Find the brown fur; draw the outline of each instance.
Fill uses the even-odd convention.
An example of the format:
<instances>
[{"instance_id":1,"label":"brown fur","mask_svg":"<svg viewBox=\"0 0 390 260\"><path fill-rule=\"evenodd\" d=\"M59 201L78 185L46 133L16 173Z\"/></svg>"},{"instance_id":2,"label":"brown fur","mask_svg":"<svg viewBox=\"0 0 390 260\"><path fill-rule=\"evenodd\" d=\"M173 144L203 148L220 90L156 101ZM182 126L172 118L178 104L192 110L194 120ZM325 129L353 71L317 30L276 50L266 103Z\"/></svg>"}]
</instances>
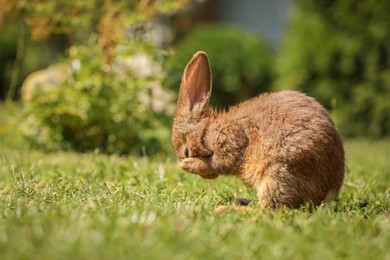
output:
<instances>
[{"instance_id":1,"label":"brown fur","mask_svg":"<svg viewBox=\"0 0 390 260\"><path fill-rule=\"evenodd\" d=\"M172 144L180 163L180 167L186 171L197 174L206 179L213 179L221 175L233 175L239 178L247 185L255 188L261 207L277 208L284 205L296 207L309 200L316 205L336 198L343 182L345 165L343 143L332 121L325 110L315 99L295 91L285 91L264 94L230 108L225 112L219 112L207 106L211 95L211 72L207 56L204 52L197 52L185 68L180 88L177 108L172 130Z\"/></svg>"}]
</instances>

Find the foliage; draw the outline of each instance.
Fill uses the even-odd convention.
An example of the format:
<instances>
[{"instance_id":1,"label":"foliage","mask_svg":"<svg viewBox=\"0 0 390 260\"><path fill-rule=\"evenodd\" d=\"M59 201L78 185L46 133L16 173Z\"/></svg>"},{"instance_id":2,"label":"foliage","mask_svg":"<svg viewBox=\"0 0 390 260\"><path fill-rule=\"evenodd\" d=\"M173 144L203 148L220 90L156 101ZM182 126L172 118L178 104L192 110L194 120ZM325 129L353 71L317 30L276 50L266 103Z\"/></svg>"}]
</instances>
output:
<instances>
[{"instance_id":1,"label":"foliage","mask_svg":"<svg viewBox=\"0 0 390 260\"><path fill-rule=\"evenodd\" d=\"M0 259L22 259L38 256L43 259L220 259L388 259L390 238L390 201L389 156L390 142L346 141L346 147L349 170L338 203L333 203L313 209L307 206L295 210L285 209L275 212L259 211L255 204L249 206L255 211L246 213L233 211L222 214L214 213L215 206L230 204L229 198L236 196L255 198L254 191L246 189L241 182L233 178L220 178L213 181L203 180L197 176L180 171L177 164L165 158L155 159L103 155L95 153L78 154L70 152L45 153L23 149L5 148L0 138L0 247Z\"/></svg>"},{"instance_id":2,"label":"foliage","mask_svg":"<svg viewBox=\"0 0 390 260\"><path fill-rule=\"evenodd\" d=\"M97 149L104 152L113 153L124 153L133 152L140 153L143 148L152 153L168 147L162 145L168 141L169 133L166 123L168 114L167 110L154 111L149 99L151 99L150 93L155 87L159 87L159 82L163 74L157 62L151 59L157 54L150 55L144 50L127 46L122 46L111 53L114 63L109 67L104 61L104 54L97 48L81 46L70 48L70 58L65 61L61 68L66 75L63 80L53 87L39 88L32 90L32 98L25 103L24 116L22 120L22 134L31 144L48 150L65 149L72 149L83 151ZM148 61L147 68L135 63L138 56ZM138 69L151 70L148 74L139 75Z\"/></svg>"},{"instance_id":3,"label":"foliage","mask_svg":"<svg viewBox=\"0 0 390 260\"><path fill-rule=\"evenodd\" d=\"M160 82L165 73L161 70L162 51L145 39L142 29L155 15L174 12L185 6L188 0L129 1L92 0L94 1L3 1L2 10L8 15L18 16L30 26L32 39L42 40L54 34L66 35L69 41L68 56L59 64L53 66L57 69L54 77L49 68L40 74L45 80L36 79L35 85L26 83L22 90L27 96L21 129L23 136L33 145L47 150L72 149L83 151L96 149L109 153L139 153L143 152L152 153L166 150L169 144L168 116L173 115L168 111L171 104L168 93L161 88ZM157 101L161 103L159 108L154 107Z\"/></svg>"},{"instance_id":4,"label":"foliage","mask_svg":"<svg viewBox=\"0 0 390 260\"><path fill-rule=\"evenodd\" d=\"M296 2L296 9L292 18L277 66L279 78L276 87L281 88L289 87L307 92L316 97L329 108L334 108L333 112L339 122L338 126L343 134L349 136L360 136L381 137L390 135L390 62L390 19L387 13L390 7L390 1L374 1L370 0L358 1L349 0L345 1L325 1L302 0Z\"/></svg>"},{"instance_id":5,"label":"foliage","mask_svg":"<svg viewBox=\"0 0 390 260\"><path fill-rule=\"evenodd\" d=\"M148 21L157 14L168 13L178 10L188 3L188 0L159 0L155 1L141 0L116 1L108 0L96 0L84 1L70 0L66 1L62 0L56 2L49 0L36 1L22 0L16 1L0 0L1 11L5 14L12 14L12 16L18 16L24 20L31 28L31 34L33 39L41 40L46 38L53 34L64 34L69 35L74 39L80 37L80 40L85 40L85 32L90 32L95 31L104 36L103 41L111 38L116 41L121 37L124 37L124 28L128 25ZM109 26L114 24L116 26Z\"/></svg>"},{"instance_id":6,"label":"foliage","mask_svg":"<svg viewBox=\"0 0 390 260\"><path fill-rule=\"evenodd\" d=\"M73 45L87 44L91 35L98 35L98 44L104 49L105 57L109 62L111 51L116 45L125 42L130 33L134 38L141 39L144 30L143 26L149 22L156 15L172 14L185 6L189 0L160 0L156 1L140 0L120 1L102 0L80 1L54 1L48 0L32 1L20 0L16 1L0 0L0 11L1 15L0 24L0 99L18 97L19 89L27 75L39 69L46 67L50 62L57 61L64 57L64 51ZM131 26L136 27L134 31Z\"/></svg>"},{"instance_id":7,"label":"foliage","mask_svg":"<svg viewBox=\"0 0 390 260\"><path fill-rule=\"evenodd\" d=\"M258 36L235 27L225 25L209 24L204 24L189 32L185 39L177 44L176 52L167 63L167 67L169 72L165 85L172 89L177 90L180 84L181 76L185 66L196 51L203 50L208 54L212 68L213 82L214 87L212 101L216 104L222 106L230 105L251 98L260 92L266 91L272 78L272 66L274 54L270 47Z\"/></svg>"}]
</instances>

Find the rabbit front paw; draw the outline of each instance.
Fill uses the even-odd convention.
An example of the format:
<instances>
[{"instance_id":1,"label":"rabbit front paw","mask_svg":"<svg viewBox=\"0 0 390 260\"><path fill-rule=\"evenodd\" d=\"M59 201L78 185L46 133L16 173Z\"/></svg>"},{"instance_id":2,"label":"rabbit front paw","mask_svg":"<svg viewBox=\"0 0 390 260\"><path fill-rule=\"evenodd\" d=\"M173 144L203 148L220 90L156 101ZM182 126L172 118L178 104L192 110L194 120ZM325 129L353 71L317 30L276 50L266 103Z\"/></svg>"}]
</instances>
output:
<instances>
[{"instance_id":1,"label":"rabbit front paw","mask_svg":"<svg viewBox=\"0 0 390 260\"><path fill-rule=\"evenodd\" d=\"M180 163L180 167L184 170L191 173L197 174L203 178L206 179L214 179L218 177L218 174L214 172L210 169L209 165L205 160L207 159L201 158L184 158Z\"/></svg>"}]
</instances>

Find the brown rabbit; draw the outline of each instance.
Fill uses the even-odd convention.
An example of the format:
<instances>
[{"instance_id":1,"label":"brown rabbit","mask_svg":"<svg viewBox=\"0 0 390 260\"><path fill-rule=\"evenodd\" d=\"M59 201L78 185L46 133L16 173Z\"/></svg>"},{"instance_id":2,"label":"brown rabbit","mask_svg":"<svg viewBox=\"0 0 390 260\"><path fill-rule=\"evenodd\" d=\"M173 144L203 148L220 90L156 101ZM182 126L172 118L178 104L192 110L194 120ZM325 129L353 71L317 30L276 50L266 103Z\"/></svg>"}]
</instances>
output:
<instances>
[{"instance_id":1,"label":"brown rabbit","mask_svg":"<svg viewBox=\"0 0 390 260\"><path fill-rule=\"evenodd\" d=\"M297 207L308 200L316 205L336 198L343 182L345 165L344 152L342 141L332 121L325 110L315 99L295 91L285 91L263 94L250 100L229 108L227 112L220 112L208 107L212 86L210 65L206 53L199 51L193 57L186 67L182 79L172 131L172 144L180 163L180 167L186 171L197 174L206 179L213 179L219 176L232 175L239 178L250 187L254 187L261 207L277 208L282 206Z\"/></svg>"}]
</instances>

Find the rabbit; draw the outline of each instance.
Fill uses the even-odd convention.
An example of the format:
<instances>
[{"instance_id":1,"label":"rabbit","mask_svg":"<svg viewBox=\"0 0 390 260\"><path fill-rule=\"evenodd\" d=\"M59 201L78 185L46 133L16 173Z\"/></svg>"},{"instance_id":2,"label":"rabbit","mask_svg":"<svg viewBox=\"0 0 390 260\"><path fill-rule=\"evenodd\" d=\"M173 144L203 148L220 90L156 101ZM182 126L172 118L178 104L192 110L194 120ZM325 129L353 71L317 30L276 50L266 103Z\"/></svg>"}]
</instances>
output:
<instances>
[{"instance_id":1,"label":"rabbit","mask_svg":"<svg viewBox=\"0 0 390 260\"><path fill-rule=\"evenodd\" d=\"M173 122L171 140L173 148L182 169L190 173L196 174L205 179L214 179L220 176L235 176L248 186L255 189L258 202L261 208L277 209L285 206L295 208L307 202L318 205L337 198L344 179L345 158L342 140L327 112L315 99L297 91L286 90L270 93L265 93L222 111L210 108L209 104L212 88L212 74L207 54L202 51L197 51L184 69L179 92L176 111Z\"/></svg>"}]
</instances>

